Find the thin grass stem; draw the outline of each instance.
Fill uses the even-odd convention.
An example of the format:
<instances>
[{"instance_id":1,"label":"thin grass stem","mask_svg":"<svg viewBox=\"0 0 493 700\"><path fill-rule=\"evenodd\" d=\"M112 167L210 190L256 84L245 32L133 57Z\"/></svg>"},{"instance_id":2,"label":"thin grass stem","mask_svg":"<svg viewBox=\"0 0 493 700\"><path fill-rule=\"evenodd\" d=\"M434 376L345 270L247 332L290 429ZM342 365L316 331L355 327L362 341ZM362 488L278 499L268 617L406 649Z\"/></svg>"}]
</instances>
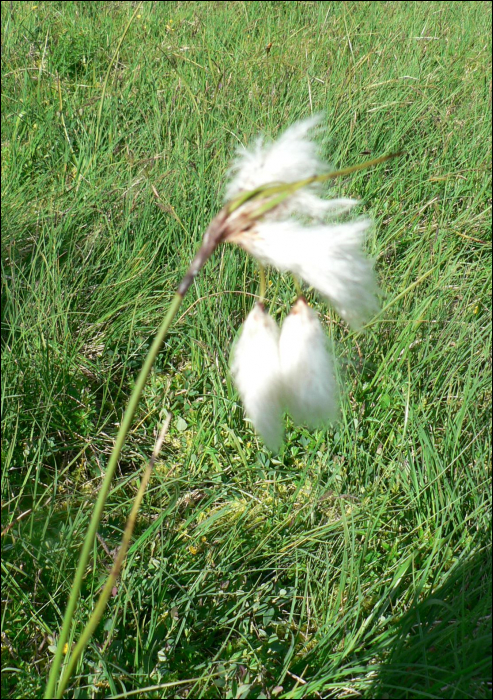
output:
<instances>
[{"instance_id":1,"label":"thin grass stem","mask_svg":"<svg viewBox=\"0 0 493 700\"><path fill-rule=\"evenodd\" d=\"M71 592L65 613L44 697L50 699L55 697L56 684L62 662L64 647L67 642L75 609L83 579L105 503L126 436L129 430L145 384L170 326L179 308L183 298L182 294L176 293L166 315L156 335L143 366L138 376L118 432L113 450L109 459L104 479L100 489L94 510L83 545Z\"/></svg>"},{"instance_id":2,"label":"thin grass stem","mask_svg":"<svg viewBox=\"0 0 493 700\"><path fill-rule=\"evenodd\" d=\"M79 659L96 628L116 583L130 543L139 509L153 469L155 463L158 457L165 437L168 431L172 416L169 413L164 422L143 476L129 516L126 525L119 550L113 564L112 569L103 588L98 601L75 647L66 664L59 684L54 697L61 698Z\"/></svg>"},{"instance_id":3,"label":"thin grass stem","mask_svg":"<svg viewBox=\"0 0 493 700\"><path fill-rule=\"evenodd\" d=\"M259 263L259 275L260 279L259 288L259 302L262 304L265 300L267 283L266 282L266 278L265 267Z\"/></svg>"}]
</instances>

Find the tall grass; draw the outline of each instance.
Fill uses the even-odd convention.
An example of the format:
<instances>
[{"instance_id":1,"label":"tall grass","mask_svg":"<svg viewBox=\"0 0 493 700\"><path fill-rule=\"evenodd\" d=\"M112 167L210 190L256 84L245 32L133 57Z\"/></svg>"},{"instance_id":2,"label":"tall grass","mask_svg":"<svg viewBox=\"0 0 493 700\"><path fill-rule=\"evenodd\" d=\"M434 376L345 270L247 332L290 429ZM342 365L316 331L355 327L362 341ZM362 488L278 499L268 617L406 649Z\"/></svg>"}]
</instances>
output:
<instances>
[{"instance_id":1,"label":"tall grass","mask_svg":"<svg viewBox=\"0 0 493 700\"><path fill-rule=\"evenodd\" d=\"M238 249L221 248L197 279L153 371L121 458L83 588L70 648L86 622L105 579L164 413L171 410L174 420L145 497L129 557L105 617L81 661L70 692L72 697L490 697L491 591L491 301L491 9L489 3L244 2L143 3L108 74L111 60L136 5L132 3L2 3L2 412L3 692L8 698L41 696L87 523L130 391L156 330L209 221L222 205L223 184L234 149L262 132L272 137L296 119L324 110L327 128L324 151L339 168L394 150L405 149L406 158L335 184L339 193L360 198L376 223L369 243L386 296L383 310L362 336L350 332L329 307L314 299L340 352L341 379L346 387L340 424L328 433L289 426L285 450L275 459L254 436L228 377L229 348L257 290L256 268ZM270 274L271 311L284 317L295 294L289 279Z\"/></svg>"}]
</instances>

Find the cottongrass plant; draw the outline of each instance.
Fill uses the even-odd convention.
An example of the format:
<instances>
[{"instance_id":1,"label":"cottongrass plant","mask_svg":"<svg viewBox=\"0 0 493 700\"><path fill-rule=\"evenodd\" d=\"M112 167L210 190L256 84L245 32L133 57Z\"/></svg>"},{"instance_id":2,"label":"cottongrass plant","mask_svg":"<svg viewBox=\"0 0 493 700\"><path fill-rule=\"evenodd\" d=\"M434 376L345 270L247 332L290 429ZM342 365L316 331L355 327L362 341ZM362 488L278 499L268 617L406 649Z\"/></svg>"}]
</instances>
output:
<instances>
[{"instance_id":1,"label":"cottongrass plant","mask_svg":"<svg viewBox=\"0 0 493 700\"><path fill-rule=\"evenodd\" d=\"M377 287L370 262L362 252L363 236L369 225L367 219L343 224L334 223L333 217L353 207L357 202L349 199L323 200L318 189L319 183L389 160L394 154L331 173L319 156L318 147L308 136L321 122L317 117L292 125L275 143L265 145L260 138L251 150L243 150L233 164L226 192L227 203L208 227L199 250L178 288L138 376L112 450L84 542L58 641L44 698L61 698L80 656L97 626L120 572L130 541L139 504L152 467L153 458L148 466L125 529L120 548L93 612L72 653L67 654L60 679L60 670L66 649L76 604L104 506L123 445L147 379L164 339L184 297L195 277L220 243L229 242L240 246L264 265L269 264L281 271L290 271L323 294L352 327L359 329L377 308ZM315 427L333 419L337 411L337 395L331 360L326 348L324 334L315 312L300 297L280 331L260 302L249 315L233 356L232 371L249 418L271 448L278 450L282 440L282 412L286 407L296 421ZM265 292L264 284L260 293L261 303Z\"/></svg>"}]
</instances>

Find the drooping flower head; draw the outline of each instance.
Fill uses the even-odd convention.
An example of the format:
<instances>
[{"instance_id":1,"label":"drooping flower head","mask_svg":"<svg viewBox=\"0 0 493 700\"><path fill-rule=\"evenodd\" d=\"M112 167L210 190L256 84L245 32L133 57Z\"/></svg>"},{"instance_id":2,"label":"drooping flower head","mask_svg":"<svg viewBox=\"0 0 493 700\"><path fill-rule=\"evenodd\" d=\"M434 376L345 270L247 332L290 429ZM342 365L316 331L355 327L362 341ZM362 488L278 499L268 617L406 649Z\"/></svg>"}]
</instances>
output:
<instances>
[{"instance_id":1,"label":"drooping flower head","mask_svg":"<svg viewBox=\"0 0 493 700\"><path fill-rule=\"evenodd\" d=\"M246 414L263 438L267 446L274 451L278 450L282 442L283 429L282 422L282 401L283 393L279 359L279 329L272 317L268 315L261 304L256 304L245 321L239 338L233 350L231 365L231 373L242 398Z\"/></svg>"},{"instance_id":2,"label":"drooping flower head","mask_svg":"<svg viewBox=\"0 0 493 700\"><path fill-rule=\"evenodd\" d=\"M282 272L291 272L324 296L352 328L361 328L378 309L378 289L371 260L364 253L364 238L371 221L359 218L351 222L337 223L334 217L358 204L353 198L323 199L319 182L388 160L393 154L331 174L310 134L320 126L320 118L316 117L294 124L272 143L266 143L260 137L250 149L242 148L230 170L231 178L226 188L227 203L206 231L201 247L178 289L179 296L185 294L197 273L220 242L236 243L264 265L270 265ZM282 410L287 407L296 422L315 427L334 419L337 412L337 392L331 359L327 351L324 333L315 314L301 298L284 323L280 337L276 324L259 304L249 314L234 352L231 371L249 417L270 448L277 449L282 439Z\"/></svg>"},{"instance_id":3,"label":"drooping flower head","mask_svg":"<svg viewBox=\"0 0 493 700\"><path fill-rule=\"evenodd\" d=\"M337 418L338 408L338 390L334 374L333 363L327 348L327 340L316 314L301 296L295 304L282 326L279 343L279 352L281 372L286 407L296 423L306 425L311 428L321 427Z\"/></svg>"}]
</instances>

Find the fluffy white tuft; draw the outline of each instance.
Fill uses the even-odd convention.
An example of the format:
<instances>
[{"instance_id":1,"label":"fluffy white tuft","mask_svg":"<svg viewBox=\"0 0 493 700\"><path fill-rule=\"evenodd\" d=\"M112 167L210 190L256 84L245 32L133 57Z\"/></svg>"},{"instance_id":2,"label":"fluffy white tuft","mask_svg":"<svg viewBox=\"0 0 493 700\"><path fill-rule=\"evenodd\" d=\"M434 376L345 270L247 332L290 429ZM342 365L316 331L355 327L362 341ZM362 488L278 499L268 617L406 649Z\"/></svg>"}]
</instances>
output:
<instances>
[{"instance_id":1,"label":"fluffy white tuft","mask_svg":"<svg viewBox=\"0 0 493 700\"><path fill-rule=\"evenodd\" d=\"M282 410L282 383L280 373L278 341L279 341L279 330L277 324L265 311L261 305L257 304L245 320L241 334L233 351L231 366L231 372L245 408L246 414L271 450L276 451L280 448L283 437Z\"/></svg>"},{"instance_id":2,"label":"fluffy white tuft","mask_svg":"<svg viewBox=\"0 0 493 700\"><path fill-rule=\"evenodd\" d=\"M226 199L230 201L242 192L255 189L262 185L284 182L290 183L327 171L327 165L320 159L318 145L308 138L309 132L320 123L320 115L291 125L273 144L265 145L261 136L250 149L241 148L229 174L233 176L226 189ZM325 200L317 196L318 185L312 185L298 191L284 202L274 211L265 216L270 219L295 213L319 219L328 214L335 215L357 204L356 200L346 198L331 200Z\"/></svg>"},{"instance_id":3,"label":"fluffy white tuft","mask_svg":"<svg viewBox=\"0 0 493 700\"><path fill-rule=\"evenodd\" d=\"M291 219L277 222L259 221L251 231L244 232L237 242L248 252L265 264L270 264L282 271L291 271L328 298L340 315L354 328L360 328L378 309L378 289L371 261L366 258L363 249L364 233L371 223L367 219L344 224L304 226L295 220Z\"/></svg>"},{"instance_id":4,"label":"fluffy white tuft","mask_svg":"<svg viewBox=\"0 0 493 700\"><path fill-rule=\"evenodd\" d=\"M285 399L288 409L296 423L305 424L312 428L319 427L337 418L338 394L331 359L327 349L325 335L315 312L309 307L304 299L300 298L293 307L282 327L279 343L279 351Z\"/></svg>"}]
</instances>

